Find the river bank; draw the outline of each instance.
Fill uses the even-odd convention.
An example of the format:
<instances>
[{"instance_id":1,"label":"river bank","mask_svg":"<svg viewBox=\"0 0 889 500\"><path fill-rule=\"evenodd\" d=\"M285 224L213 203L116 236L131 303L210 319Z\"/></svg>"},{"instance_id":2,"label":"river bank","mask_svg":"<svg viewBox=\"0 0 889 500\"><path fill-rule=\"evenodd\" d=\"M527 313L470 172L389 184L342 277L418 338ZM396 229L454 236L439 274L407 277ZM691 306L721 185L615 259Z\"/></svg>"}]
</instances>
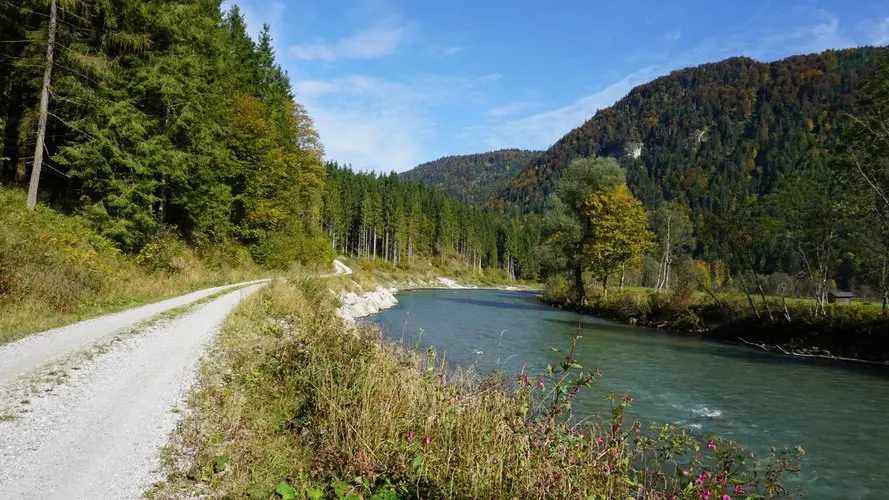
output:
<instances>
[{"instance_id":1,"label":"river bank","mask_svg":"<svg viewBox=\"0 0 889 500\"><path fill-rule=\"evenodd\" d=\"M697 499L704 495L743 494L779 495L786 491L781 483L799 464L795 457L774 456L761 462L734 463L743 454L733 442L715 437L705 439L673 426L648 432L648 426L623 420L623 411L630 399L615 402L615 414L599 420L571 421L564 393L579 397L595 384L596 372L586 370L570 353L546 375L541 368L519 375L517 385L497 376L482 376L470 370L450 371L432 348L416 352L383 337L378 328L369 325L347 326L335 311L340 306L327 281L305 279L275 282L250 299L227 320L201 374L198 389L166 455L167 480L148 493L152 498L218 497L345 498L443 498L632 497ZM726 461L732 462L728 476L721 470Z\"/></svg>"},{"instance_id":2,"label":"river bank","mask_svg":"<svg viewBox=\"0 0 889 500\"><path fill-rule=\"evenodd\" d=\"M437 277L431 280L420 279L413 277L406 277L399 280L392 280L388 286L379 284L368 290L361 286L358 281L353 281L353 286L336 293L341 305L337 309L337 315L347 323L354 324L358 319L373 315L392 307L398 304L397 293L404 290L433 289L492 289L508 291L530 290L537 289L533 287L508 285L494 286L462 281L444 277ZM357 291L348 289L358 287Z\"/></svg>"},{"instance_id":3,"label":"river bank","mask_svg":"<svg viewBox=\"0 0 889 500\"><path fill-rule=\"evenodd\" d=\"M607 297L600 295L589 296L585 305L576 304L564 292L549 288L540 299L550 306L640 326L644 326L754 347L769 352L791 356L866 363L889 366L889 318L881 314L880 310L869 305L857 304L828 306L826 315L815 315L805 301L753 302L738 294L723 294L705 297L691 292L668 293L634 290L614 292Z\"/></svg>"}]
</instances>

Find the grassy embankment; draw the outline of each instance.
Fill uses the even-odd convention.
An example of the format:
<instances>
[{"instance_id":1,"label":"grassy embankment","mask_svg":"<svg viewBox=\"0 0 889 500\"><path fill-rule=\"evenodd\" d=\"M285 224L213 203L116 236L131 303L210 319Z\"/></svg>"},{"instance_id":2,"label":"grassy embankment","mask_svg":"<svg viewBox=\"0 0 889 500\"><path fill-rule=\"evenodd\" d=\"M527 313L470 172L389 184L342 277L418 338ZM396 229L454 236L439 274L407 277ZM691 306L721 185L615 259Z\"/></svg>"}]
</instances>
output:
<instances>
[{"instance_id":1,"label":"grassy embankment","mask_svg":"<svg viewBox=\"0 0 889 500\"><path fill-rule=\"evenodd\" d=\"M623 291L612 290L606 298L599 290L590 290L586 305L582 307L571 301L571 293L563 280L554 279L547 283L543 297L544 301L555 306L630 323L698 334L720 340L736 342L742 341L769 350L797 355L862 360L872 362L889 362L889 317L882 314L881 308L869 302L827 306L826 315L814 315L814 301L810 299L752 296L749 301L745 293L721 292L711 295L697 290L697 286L680 287L668 293L641 288L628 289Z\"/></svg>"},{"instance_id":2,"label":"grassy embankment","mask_svg":"<svg viewBox=\"0 0 889 500\"><path fill-rule=\"evenodd\" d=\"M0 186L0 266L0 344L12 341L31 333L139 305L201 288L253 279L264 274L243 250L217 247L196 250L170 236L160 236L136 256L127 256L118 251L111 242L97 234L84 220L40 205L34 213L25 210L25 192Z\"/></svg>"},{"instance_id":3,"label":"grassy embankment","mask_svg":"<svg viewBox=\"0 0 889 500\"><path fill-rule=\"evenodd\" d=\"M766 465L754 463L729 442L692 436L674 428L651 428L622 419L627 400L613 401L613 418L577 425L567 414L571 396L582 390L595 390L596 374L582 368L569 352L563 363L537 374L520 374L515 385L499 377L480 377L470 372L447 370L433 350L418 354L386 341L372 327L349 328L335 314L336 300L330 292L331 281L300 279L275 282L243 303L227 320L201 374L187 412L166 455L168 478L149 494L159 499L206 495L219 498L531 498L548 497L587 498L668 497L699 498L703 495L741 497L757 492L770 496L781 493L783 473L796 467L796 455L779 453Z\"/></svg>"}]
</instances>

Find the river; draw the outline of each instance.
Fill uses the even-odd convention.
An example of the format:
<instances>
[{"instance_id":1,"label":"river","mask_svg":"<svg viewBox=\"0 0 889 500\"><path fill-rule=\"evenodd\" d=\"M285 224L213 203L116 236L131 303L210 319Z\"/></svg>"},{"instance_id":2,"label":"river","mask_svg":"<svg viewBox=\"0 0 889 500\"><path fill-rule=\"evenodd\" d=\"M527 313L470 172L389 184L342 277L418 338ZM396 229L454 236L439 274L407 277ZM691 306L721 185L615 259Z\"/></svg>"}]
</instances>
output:
<instances>
[{"instance_id":1,"label":"river","mask_svg":"<svg viewBox=\"0 0 889 500\"><path fill-rule=\"evenodd\" d=\"M622 324L555 309L538 302L534 293L491 290L419 290L399 293L399 305L367 320L382 325L390 337L414 344L419 338L421 346L432 345L451 363L462 366L474 365L483 373L498 368L513 376L525 365L539 373L549 363L559 360L549 347L568 348L575 328L581 328L583 337L578 346L578 359L588 368L602 368L601 389L579 398L574 407L576 417L602 411L607 390L634 397L630 413L647 421L682 425L701 433L714 433L735 440L763 457L771 446L800 445L806 450L799 482L812 498L885 498L889 460L889 369L847 363L800 359L760 352L755 349Z\"/></svg>"}]
</instances>

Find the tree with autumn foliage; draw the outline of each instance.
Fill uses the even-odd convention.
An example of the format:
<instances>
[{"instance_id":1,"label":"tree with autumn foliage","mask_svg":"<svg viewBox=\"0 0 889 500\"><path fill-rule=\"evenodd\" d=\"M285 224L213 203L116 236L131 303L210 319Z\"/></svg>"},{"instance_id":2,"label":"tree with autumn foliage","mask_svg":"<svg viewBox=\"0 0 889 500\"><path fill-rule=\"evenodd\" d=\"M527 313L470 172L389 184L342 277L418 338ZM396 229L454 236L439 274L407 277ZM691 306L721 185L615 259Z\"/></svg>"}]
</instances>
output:
<instances>
[{"instance_id":1,"label":"tree with autumn foliage","mask_svg":"<svg viewBox=\"0 0 889 500\"><path fill-rule=\"evenodd\" d=\"M621 184L612 190L598 193L588 198L585 203L585 214L590 222L589 238L582 246L581 258L597 279L602 283L604 293L607 297L609 278L615 275L618 270L639 259L652 246L653 235L648 228L648 215L641 202L631 194L625 184Z\"/></svg>"},{"instance_id":2,"label":"tree with autumn foliage","mask_svg":"<svg viewBox=\"0 0 889 500\"><path fill-rule=\"evenodd\" d=\"M574 160L557 186L555 192L548 200L549 207L543 221L543 231L545 240L544 257L543 261L548 268L549 275L564 272L571 273L577 303L583 305L586 297L583 273L590 270L590 261L584 257L585 249L593 240L593 230L594 222L587 207L587 201L598 195L611 192L625 184L625 173L615 159L591 157Z\"/></svg>"}]
</instances>

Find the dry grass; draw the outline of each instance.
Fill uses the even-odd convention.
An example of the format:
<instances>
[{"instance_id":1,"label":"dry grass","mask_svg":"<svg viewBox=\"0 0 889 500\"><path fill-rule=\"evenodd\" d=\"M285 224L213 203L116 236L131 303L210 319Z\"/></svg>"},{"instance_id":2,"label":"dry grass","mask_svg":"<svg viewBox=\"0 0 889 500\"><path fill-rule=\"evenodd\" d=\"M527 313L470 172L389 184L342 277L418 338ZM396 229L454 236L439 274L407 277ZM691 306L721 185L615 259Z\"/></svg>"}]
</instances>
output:
<instances>
[{"instance_id":1,"label":"dry grass","mask_svg":"<svg viewBox=\"0 0 889 500\"><path fill-rule=\"evenodd\" d=\"M241 281L257 277L262 272L242 256L232 255L219 248L208 250L202 254L169 237L161 239L152 247L158 255L143 254L135 258L121 254L110 242L99 236L84 221L41 206L34 212L25 211L24 193L16 189L0 188L0 253L0 344L15 340L28 334L103 314L117 311L204 287Z\"/></svg>"},{"instance_id":2,"label":"dry grass","mask_svg":"<svg viewBox=\"0 0 889 500\"><path fill-rule=\"evenodd\" d=\"M729 490L738 484L767 493L779 492L779 486L742 475L733 460L737 449L720 441L720 452L695 452L696 438L669 428L643 432L640 424L623 426L624 401L615 404L614 419L600 425L570 426L549 409L565 405L564 394L573 394L573 377L584 372L571 366L547 379L543 391L532 381L514 388L497 377L477 378L470 373L448 372L433 351L417 354L382 340L376 330L347 328L334 314L335 303L324 281L276 282L247 300L227 321L190 402L191 414L183 421L167 454L168 480L149 494L157 499L204 495L220 498L540 498L544 497L605 498L636 496L664 499L663 492L674 492L683 498L697 498L703 488ZM678 474L679 466L691 469L691 477ZM701 484L693 483L696 475L706 473Z\"/></svg>"}]
</instances>

